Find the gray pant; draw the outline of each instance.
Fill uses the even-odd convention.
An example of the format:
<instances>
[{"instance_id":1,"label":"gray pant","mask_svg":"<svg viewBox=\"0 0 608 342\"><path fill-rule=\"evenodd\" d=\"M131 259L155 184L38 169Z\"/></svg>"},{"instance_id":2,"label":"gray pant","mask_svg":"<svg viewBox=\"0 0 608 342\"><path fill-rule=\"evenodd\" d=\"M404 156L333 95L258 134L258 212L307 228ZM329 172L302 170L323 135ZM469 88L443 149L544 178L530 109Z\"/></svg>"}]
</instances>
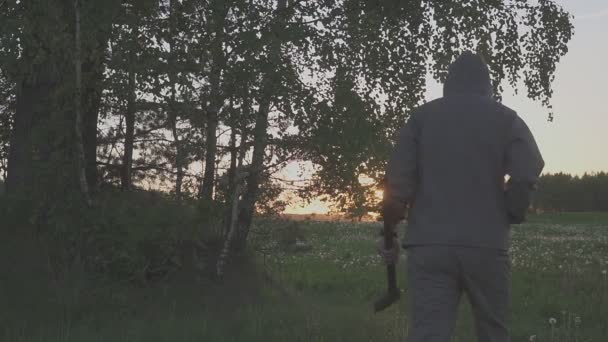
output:
<instances>
[{"instance_id":1,"label":"gray pant","mask_svg":"<svg viewBox=\"0 0 608 342\"><path fill-rule=\"evenodd\" d=\"M417 246L407 248L408 257L407 266L409 313L409 329L408 342L450 342L453 334L459 302L463 292L467 294L471 303L475 318L478 342L509 342L508 322L510 310L510 287L511 271L510 258L507 251L490 249L446 246Z\"/></svg>"}]
</instances>

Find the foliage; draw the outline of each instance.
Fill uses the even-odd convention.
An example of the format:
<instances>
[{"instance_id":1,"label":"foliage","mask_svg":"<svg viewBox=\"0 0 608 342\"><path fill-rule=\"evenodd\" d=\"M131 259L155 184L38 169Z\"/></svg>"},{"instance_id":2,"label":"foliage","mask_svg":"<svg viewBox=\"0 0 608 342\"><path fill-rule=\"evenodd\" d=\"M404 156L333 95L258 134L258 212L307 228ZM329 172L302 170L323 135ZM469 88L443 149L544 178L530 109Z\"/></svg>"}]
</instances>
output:
<instances>
[{"instance_id":1,"label":"foliage","mask_svg":"<svg viewBox=\"0 0 608 342\"><path fill-rule=\"evenodd\" d=\"M54 264L57 270L66 271L74 261L82 262L86 273L94 276L128 280L141 284L166 278L181 270L203 272L211 252L207 244L216 241L221 219L218 208L206 208L194 201L178 202L162 193L137 191L125 192L106 188L95 197L95 208L88 208L79 198L79 193L65 194L66 201L34 210L27 210L29 202L19 206L16 199L0 196L0 221L4 227L14 226L21 227L22 233L34 231L37 239L48 244L50 262Z\"/></svg>"},{"instance_id":2,"label":"foliage","mask_svg":"<svg viewBox=\"0 0 608 342\"><path fill-rule=\"evenodd\" d=\"M4 1L0 9L0 15L3 28L0 38L0 68L3 72L2 76L10 86L9 97L3 96L1 100L10 99L15 104L12 121L2 120L3 130L7 129L6 122L14 122L11 134L11 153L9 157L7 181L9 188L19 192L28 192L27 196L35 197L40 201L58 201L60 196L52 197L76 188L78 172L75 115L76 78L75 73L75 7L73 2L41 1ZM97 8L90 2L85 2L81 8L84 19L82 40L84 49L89 50L98 33L104 31L104 20L111 16L110 8L118 2L112 0Z\"/></svg>"},{"instance_id":3,"label":"foliage","mask_svg":"<svg viewBox=\"0 0 608 342\"><path fill-rule=\"evenodd\" d=\"M176 248L171 228L152 227L143 240L131 240L133 227L144 227L134 222L122 224L109 218L127 215L123 207L112 207L106 197L98 207L83 208L75 185L80 166L76 161L75 109L76 67L82 69L82 97L86 167L98 171L102 186L130 183L122 188L162 191L187 206L202 206L209 217L197 217L200 228L208 221L220 232L214 218L223 217L235 187L238 156L243 156L243 167L249 171L239 209L239 238L246 240L254 208L261 214L279 213L287 204L280 195L288 186L276 176L289 161L309 162L315 172L311 181L298 188L306 200L321 195L337 204L337 209L355 218L379 207L375 189L382 176L395 133L406 121L410 111L422 101L427 74L443 81L448 64L462 51L472 49L484 55L491 69L497 98L504 84L526 91L527 96L550 108L551 86L555 69L573 34L572 17L552 0L521 0L449 2L444 1L260 0L81 1L82 29L82 56L75 56L75 1L2 1L0 5L0 170L8 163L8 181L23 184L22 197L32 199L27 217L45 224L64 240L80 242L85 235L108 238L107 244L116 243L117 252L100 245L89 249L112 258L108 265L128 274L165 263ZM136 257L139 243L155 245L161 261ZM14 153L7 158L9 135ZM206 203L191 204L196 197L205 198ZM162 234L168 234L165 246L160 244ZM97 210L109 210L101 217Z\"/></svg>"},{"instance_id":4,"label":"foliage","mask_svg":"<svg viewBox=\"0 0 608 342\"><path fill-rule=\"evenodd\" d=\"M142 185L155 184L152 188L169 187L176 176L176 168L188 166L201 157L196 144L201 144L200 131L188 121L200 122L200 109L196 104L197 60L196 44L204 44L203 40L195 40L199 32L194 26L198 17L192 12L196 10L192 2L170 1L174 4L170 9L168 4L153 6L148 3L137 3L130 6L124 6L113 28L107 65L106 82L102 99L101 120L102 133L99 146L104 182L117 184L119 180L118 170L121 166L121 159L125 151L120 142L125 138L125 113L129 110L134 110L135 122L135 150L139 156L132 162L136 183ZM194 194L197 182L193 174L187 172L186 190ZM129 96L135 96L135 108L129 108ZM178 152L180 166L176 166ZM131 74L135 84L130 84ZM185 16L189 12L194 16Z\"/></svg>"},{"instance_id":5,"label":"foliage","mask_svg":"<svg viewBox=\"0 0 608 342\"><path fill-rule=\"evenodd\" d=\"M541 176L539 184L539 189L536 194L532 205L534 209L545 211L585 211L589 212L594 211L608 211L608 174L604 172L590 174L585 174L581 176L575 176L563 173L547 174Z\"/></svg>"},{"instance_id":6,"label":"foliage","mask_svg":"<svg viewBox=\"0 0 608 342\"><path fill-rule=\"evenodd\" d=\"M551 87L557 61L567 52L567 44L573 35L572 16L552 1L515 1L388 1L384 2L336 1L327 12L332 13L311 28L316 32L311 37L310 51L302 54L319 62L309 67L316 100L305 109L305 114L296 117L295 124L298 128L306 161L310 160L319 167L314 180L306 191L329 196L342 211L364 211L370 204L357 198L374 198L364 194L370 190L359 181L362 174L379 184L383 176L386 163L396 131L403 126L411 110L423 100L426 78L429 73L442 82L445 78L448 64L464 50L474 50L483 55L490 66L496 98L500 98L505 83L517 90L523 84L528 97L540 101L550 109Z\"/></svg>"},{"instance_id":7,"label":"foliage","mask_svg":"<svg viewBox=\"0 0 608 342\"><path fill-rule=\"evenodd\" d=\"M264 174L264 177L261 183L261 191L258 198L256 212L262 216L278 216L284 211L288 204L287 201L280 199L279 197L283 192L283 188L280 183L272 181L268 174Z\"/></svg>"},{"instance_id":8,"label":"foliage","mask_svg":"<svg viewBox=\"0 0 608 342\"><path fill-rule=\"evenodd\" d=\"M136 192L127 194L109 191L99 198L100 206L91 215L90 223L83 232L87 238L83 246L92 271L128 279L143 281L154 280L177 271L183 265L181 248L190 247L192 241L203 245L204 237L200 218L197 216L195 208L190 205L176 203L159 193Z\"/></svg>"},{"instance_id":9,"label":"foliage","mask_svg":"<svg viewBox=\"0 0 608 342\"><path fill-rule=\"evenodd\" d=\"M104 13L114 13L104 89L104 105L101 112L103 133L99 146L106 182L115 182L121 154L120 140L124 138L124 114L128 96L127 73L136 73L137 110L136 119L136 148L140 157L134 163L138 183L168 186L176 176L176 154L181 147L180 158L187 170L202 159L203 129L208 112L214 67L221 70L220 125L231 127L235 119L252 126L251 105L259 104L263 96L262 75L271 67L268 49L276 22L273 17L286 17L289 21L278 42L282 45L278 73L280 82L274 86L271 100L277 109L270 114L273 156L268 160L288 158L293 153L319 167L315 180L304 192L332 196L342 210L361 211L366 207L366 187L360 184L358 177L363 173L377 183L381 178L395 132L404 123L410 110L422 101L426 77L429 72L442 81L450 61L465 49L477 50L485 56L491 68L498 97L505 81L517 90L522 77L528 96L549 106L551 83L557 62L567 50L566 45L572 35L571 16L552 1L447 2L427 1L390 2L328 1L321 3L302 0L292 4L282 13L272 13L273 2L215 1L200 3L185 0L162 3L158 6L145 2L127 2L118 8L113 2L104 6ZM212 52L218 12L221 5L228 14L221 28L223 60L218 61ZM195 193L201 176L186 171L190 192ZM5 35L5 44L13 48L5 59L16 58L19 47ZM28 10L14 5L6 8L26 15ZM7 21L7 28L18 29L20 21ZM171 133L172 115L177 121L176 135ZM297 130L297 134L288 133L287 126ZM95 27L87 26L85 31L94 32ZM89 25L101 25L101 20Z\"/></svg>"}]
</instances>

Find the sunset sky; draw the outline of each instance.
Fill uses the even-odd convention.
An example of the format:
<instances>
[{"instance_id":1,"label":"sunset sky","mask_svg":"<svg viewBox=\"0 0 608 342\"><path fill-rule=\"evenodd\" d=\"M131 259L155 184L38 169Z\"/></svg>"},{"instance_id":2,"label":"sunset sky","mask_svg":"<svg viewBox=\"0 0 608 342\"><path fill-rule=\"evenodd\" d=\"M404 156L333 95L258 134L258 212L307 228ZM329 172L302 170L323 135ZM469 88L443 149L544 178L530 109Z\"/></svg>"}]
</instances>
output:
<instances>
[{"instance_id":1,"label":"sunset sky","mask_svg":"<svg viewBox=\"0 0 608 342\"><path fill-rule=\"evenodd\" d=\"M548 111L539 104L527 99L523 90L516 96L508 87L503 97L503 103L517 111L530 127L536 138L546 163L545 172L565 172L579 174L587 172L608 171L608 85L608 68L606 64L608 60L608 0L556 0L574 15L575 34L569 45L569 52L558 65L554 85L553 103L555 117L553 122L547 122ZM303 206L296 204L286 210L290 213L325 213L329 207L320 201L315 201L309 205ZM427 100L431 100L442 96L442 86L429 78L428 83ZM289 178L297 179L298 165L289 165L284 172Z\"/></svg>"}]
</instances>

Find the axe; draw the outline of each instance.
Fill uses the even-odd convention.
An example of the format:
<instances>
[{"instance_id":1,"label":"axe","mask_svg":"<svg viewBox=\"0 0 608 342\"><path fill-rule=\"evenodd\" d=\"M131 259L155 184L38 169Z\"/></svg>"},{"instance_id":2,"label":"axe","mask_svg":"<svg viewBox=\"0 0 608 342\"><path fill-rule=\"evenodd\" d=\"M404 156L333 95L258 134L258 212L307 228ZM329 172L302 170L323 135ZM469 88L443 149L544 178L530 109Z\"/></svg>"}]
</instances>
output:
<instances>
[{"instance_id":1,"label":"axe","mask_svg":"<svg viewBox=\"0 0 608 342\"><path fill-rule=\"evenodd\" d=\"M400 292L397 286L396 271L396 264L390 264L385 267L387 267L387 283L388 285L386 294L374 303L374 308L375 312L379 312L385 309L400 299ZM393 248L394 240L394 227L386 222L384 222L384 227L383 232L385 248L388 249Z\"/></svg>"}]
</instances>

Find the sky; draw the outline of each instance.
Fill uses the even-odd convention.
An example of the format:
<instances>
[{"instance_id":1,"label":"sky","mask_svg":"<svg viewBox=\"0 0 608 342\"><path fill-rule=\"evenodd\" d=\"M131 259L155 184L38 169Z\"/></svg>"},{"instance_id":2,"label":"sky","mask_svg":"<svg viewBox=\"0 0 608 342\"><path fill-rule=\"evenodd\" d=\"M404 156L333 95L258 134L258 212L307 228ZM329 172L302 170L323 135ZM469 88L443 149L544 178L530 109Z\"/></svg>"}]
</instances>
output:
<instances>
[{"instance_id":1,"label":"sky","mask_svg":"<svg viewBox=\"0 0 608 342\"><path fill-rule=\"evenodd\" d=\"M503 98L503 103L515 110L527 123L535 136L546 163L545 172L565 172L579 174L587 172L608 171L608 101L608 69L605 64L608 59L608 0L557 0L566 10L575 15L574 25L575 33L568 46L569 50L557 66L552 102L555 116L553 122L548 122L548 111L538 103L526 98L524 90L516 95L507 87ZM427 99L433 99L441 96L441 86L432 81L428 85Z\"/></svg>"},{"instance_id":2,"label":"sky","mask_svg":"<svg viewBox=\"0 0 608 342\"><path fill-rule=\"evenodd\" d=\"M507 86L503 95L503 103L516 111L526 122L535 136L546 163L545 173L565 172L579 175L588 172L608 171L608 67L604 64L608 63L608 0L557 0L565 9L575 16L574 22L575 32L573 38L568 45L569 51L558 64L553 85L554 91L552 101L555 120L548 122L548 110L538 103L528 99L522 90L517 96ZM312 212L323 213L327 212L329 206L317 200L306 206L294 205L287 208L286 212L303 214ZM442 96L442 86L433 80L428 78L426 99L431 100ZM297 165L291 165L284 171L290 175L297 175Z\"/></svg>"},{"instance_id":3,"label":"sky","mask_svg":"<svg viewBox=\"0 0 608 342\"><path fill-rule=\"evenodd\" d=\"M553 102L556 118L553 123L544 122L537 105L520 98L514 98L512 106L520 111L536 135L540 147L544 153L547 164L547 172L563 171L580 174L589 171L608 171L608 106L606 107L608 72L605 64L608 58L608 0L563 0L563 6L575 15L575 34L569 46L569 51L558 67L555 80Z\"/></svg>"}]
</instances>

